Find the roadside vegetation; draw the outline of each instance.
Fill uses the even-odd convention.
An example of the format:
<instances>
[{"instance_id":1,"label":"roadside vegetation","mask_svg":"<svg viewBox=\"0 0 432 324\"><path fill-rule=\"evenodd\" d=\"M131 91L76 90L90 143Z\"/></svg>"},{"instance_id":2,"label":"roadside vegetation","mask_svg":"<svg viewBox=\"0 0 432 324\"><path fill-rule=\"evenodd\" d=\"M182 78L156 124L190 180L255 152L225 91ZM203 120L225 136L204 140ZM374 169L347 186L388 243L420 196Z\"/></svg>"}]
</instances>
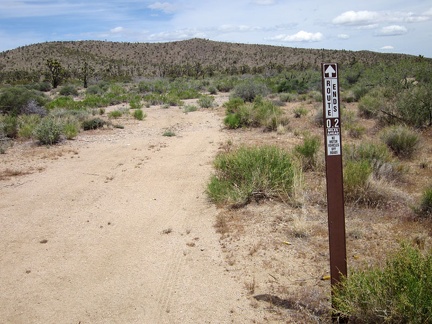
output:
<instances>
[{"instance_id":1,"label":"roadside vegetation","mask_svg":"<svg viewBox=\"0 0 432 324\"><path fill-rule=\"evenodd\" d=\"M212 69L210 65L161 65L153 68L160 74L144 75L134 81L119 68L103 79L89 63L73 71L67 71L60 60L50 59L35 78L24 75L18 80L17 74L3 75L0 87L0 153L5 155L16 141L29 141L48 146L76 138L80 132L117 127L123 128L122 121L146 122L146 109L153 107L164 109L182 109L185 114L208 109L220 109L224 130L241 143L223 145L213 164L214 171L207 185L207 195L218 207L231 213L254 204L275 203L292 208L292 214L305 214L314 216L326 208L323 187L325 176L323 157L321 79L318 64L301 62L288 66L273 64ZM431 144L432 108L432 62L422 57L408 57L401 59L370 63L347 58L340 68L340 84L342 101L343 159L345 203L352 214L350 221L362 226L347 232L349 242L355 247L360 238L367 237L374 230L362 228L377 220L396 218L402 233L420 222L430 233L432 228ZM370 254L367 262L349 264L350 272L335 292L335 311L355 321L364 323L379 322L426 322L432 318L431 292L431 240L429 235L425 237ZM280 241L289 246L287 239L300 240L308 255L320 248L311 243L314 235L322 241L321 232L299 216L278 215L273 226L274 234L282 228L284 237ZM306 306L298 302L292 307L304 315L303 320L329 319L330 306ZM225 233L232 218L218 218L218 223ZM219 93L229 93L229 100L219 105L215 99ZM174 129L168 129L160 135L175 138ZM255 282L255 278L248 283L248 291L255 291ZM252 248L249 257L256 254L261 243ZM290 294L281 290L274 290L289 300ZM244 141L244 133L254 138L251 142ZM377 219L361 220L372 213ZM287 270L281 271L279 278L284 276ZM297 298L307 300L304 293Z\"/></svg>"}]
</instances>

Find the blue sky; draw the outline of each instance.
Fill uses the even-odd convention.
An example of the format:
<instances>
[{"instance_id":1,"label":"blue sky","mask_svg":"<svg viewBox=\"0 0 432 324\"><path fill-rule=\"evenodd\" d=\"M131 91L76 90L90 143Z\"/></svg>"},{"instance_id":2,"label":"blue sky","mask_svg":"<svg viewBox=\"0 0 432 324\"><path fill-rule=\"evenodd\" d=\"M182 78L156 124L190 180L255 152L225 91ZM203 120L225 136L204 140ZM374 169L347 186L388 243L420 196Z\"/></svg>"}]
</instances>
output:
<instances>
[{"instance_id":1,"label":"blue sky","mask_svg":"<svg viewBox=\"0 0 432 324\"><path fill-rule=\"evenodd\" d=\"M219 0L215 1L193 0L154 1L132 0L30 0L24 1L0 0L0 51L46 41L81 40L100 40L134 42L162 42L183 40L196 37L219 41L295 47L377 51L421 55L432 58L432 0L359 0L355 1L339 0L324 1L312 0L293 1L273 0Z\"/></svg>"}]
</instances>

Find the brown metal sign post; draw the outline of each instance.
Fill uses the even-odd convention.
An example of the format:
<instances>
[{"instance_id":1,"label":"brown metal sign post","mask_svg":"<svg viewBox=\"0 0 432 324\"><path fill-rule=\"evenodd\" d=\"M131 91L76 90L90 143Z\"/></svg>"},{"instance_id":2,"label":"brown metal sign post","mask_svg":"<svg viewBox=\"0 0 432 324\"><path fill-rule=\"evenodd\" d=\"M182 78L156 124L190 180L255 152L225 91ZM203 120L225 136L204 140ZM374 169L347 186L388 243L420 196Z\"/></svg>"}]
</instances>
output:
<instances>
[{"instance_id":1,"label":"brown metal sign post","mask_svg":"<svg viewBox=\"0 0 432 324\"><path fill-rule=\"evenodd\" d=\"M338 65L335 63L322 63L323 101L324 134L325 144L326 175L327 185L327 198L330 256L330 268L331 282L332 286L340 282L342 276L347 276L346 250L345 227L344 202L343 185L342 156L342 145L341 132L339 91L338 72Z\"/></svg>"}]
</instances>

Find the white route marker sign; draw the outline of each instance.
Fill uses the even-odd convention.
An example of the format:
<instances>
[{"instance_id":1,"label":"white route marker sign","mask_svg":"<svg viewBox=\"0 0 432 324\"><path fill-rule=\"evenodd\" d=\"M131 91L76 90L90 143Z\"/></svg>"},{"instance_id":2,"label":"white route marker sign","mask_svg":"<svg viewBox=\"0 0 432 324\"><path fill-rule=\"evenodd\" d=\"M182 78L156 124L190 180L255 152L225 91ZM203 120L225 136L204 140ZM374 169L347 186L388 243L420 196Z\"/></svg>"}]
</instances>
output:
<instances>
[{"instance_id":1,"label":"white route marker sign","mask_svg":"<svg viewBox=\"0 0 432 324\"><path fill-rule=\"evenodd\" d=\"M324 96L325 118L327 156L341 155L340 119L339 91L338 80L338 71L337 64L330 63L328 64L323 64L324 88Z\"/></svg>"}]
</instances>

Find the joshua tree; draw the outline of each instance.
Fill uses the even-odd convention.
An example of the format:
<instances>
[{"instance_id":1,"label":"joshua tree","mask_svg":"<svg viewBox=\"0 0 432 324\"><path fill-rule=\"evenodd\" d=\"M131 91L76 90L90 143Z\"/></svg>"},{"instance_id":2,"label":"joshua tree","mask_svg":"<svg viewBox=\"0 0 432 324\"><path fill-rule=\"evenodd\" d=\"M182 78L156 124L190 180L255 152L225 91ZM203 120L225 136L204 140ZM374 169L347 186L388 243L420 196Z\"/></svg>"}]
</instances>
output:
<instances>
[{"instance_id":1,"label":"joshua tree","mask_svg":"<svg viewBox=\"0 0 432 324\"><path fill-rule=\"evenodd\" d=\"M61 81L64 76L64 70L61 65L60 62L54 59L48 59L46 64L48 68L50 74L51 82L53 88L57 88Z\"/></svg>"},{"instance_id":2,"label":"joshua tree","mask_svg":"<svg viewBox=\"0 0 432 324\"><path fill-rule=\"evenodd\" d=\"M88 79L94 72L94 68L90 67L87 62L84 62L84 65L81 70L81 75L82 77L84 89L88 87Z\"/></svg>"}]
</instances>

